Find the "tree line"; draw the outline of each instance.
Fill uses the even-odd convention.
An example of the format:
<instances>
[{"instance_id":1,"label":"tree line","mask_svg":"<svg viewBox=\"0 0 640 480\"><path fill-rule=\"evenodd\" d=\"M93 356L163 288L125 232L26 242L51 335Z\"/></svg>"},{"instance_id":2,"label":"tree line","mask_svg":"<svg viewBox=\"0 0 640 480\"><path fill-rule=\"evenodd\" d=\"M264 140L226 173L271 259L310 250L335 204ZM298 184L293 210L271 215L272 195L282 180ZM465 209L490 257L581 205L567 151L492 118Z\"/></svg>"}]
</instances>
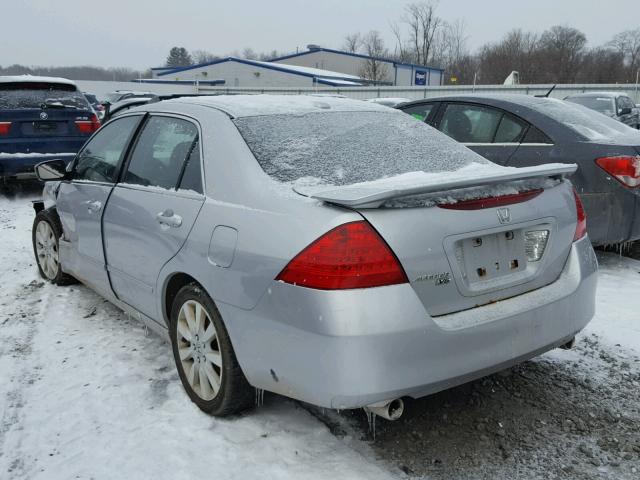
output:
<instances>
[{"instance_id":1,"label":"tree line","mask_svg":"<svg viewBox=\"0 0 640 480\"><path fill-rule=\"evenodd\" d=\"M0 75L31 75L60 77L78 80L127 81L140 78L151 78L151 70L143 71L122 67L110 68L105 68L93 66L44 67L38 66L27 66L16 64L4 67L0 66Z\"/></svg>"}]
</instances>

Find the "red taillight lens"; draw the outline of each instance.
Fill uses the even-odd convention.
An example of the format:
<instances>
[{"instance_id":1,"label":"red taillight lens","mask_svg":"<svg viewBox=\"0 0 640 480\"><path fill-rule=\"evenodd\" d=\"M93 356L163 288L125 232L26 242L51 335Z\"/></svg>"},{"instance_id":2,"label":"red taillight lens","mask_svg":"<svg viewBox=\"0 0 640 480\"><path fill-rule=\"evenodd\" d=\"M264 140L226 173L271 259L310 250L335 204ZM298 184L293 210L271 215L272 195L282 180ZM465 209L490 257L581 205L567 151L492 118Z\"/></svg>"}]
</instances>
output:
<instances>
[{"instance_id":1,"label":"red taillight lens","mask_svg":"<svg viewBox=\"0 0 640 480\"><path fill-rule=\"evenodd\" d=\"M475 210L514 204L526 201L536 197L543 192L543 189L530 190L531 191L485 198L459 201L452 204L438 204L438 207L446 209L459 210Z\"/></svg>"},{"instance_id":2,"label":"red taillight lens","mask_svg":"<svg viewBox=\"0 0 640 480\"><path fill-rule=\"evenodd\" d=\"M609 174L614 177L625 186L630 187L636 187L640 185L640 156L616 156L614 157L605 157L596 159L596 163Z\"/></svg>"},{"instance_id":3,"label":"red taillight lens","mask_svg":"<svg viewBox=\"0 0 640 480\"><path fill-rule=\"evenodd\" d=\"M90 134L96 131L100 127L100 123L96 115L92 113L91 120L75 121L76 124L79 131L84 134Z\"/></svg>"},{"instance_id":4,"label":"red taillight lens","mask_svg":"<svg viewBox=\"0 0 640 480\"><path fill-rule=\"evenodd\" d=\"M10 122L0 122L0 135L8 135L12 123Z\"/></svg>"},{"instance_id":5,"label":"red taillight lens","mask_svg":"<svg viewBox=\"0 0 640 480\"><path fill-rule=\"evenodd\" d=\"M582 203L577 192L574 187L573 190L576 208L577 216L577 223L573 241L578 240L585 236L587 232L586 223L586 216L584 208Z\"/></svg>"},{"instance_id":6,"label":"red taillight lens","mask_svg":"<svg viewBox=\"0 0 640 480\"><path fill-rule=\"evenodd\" d=\"M364 221L357 221L338 226L325 234L307 247L292 260L288 264L276 278L276 280L305 287L326 290L365 288L405 283L408 281L405 273L397 258L386 243L372 227Z\"/></svg>"}]
</instances>

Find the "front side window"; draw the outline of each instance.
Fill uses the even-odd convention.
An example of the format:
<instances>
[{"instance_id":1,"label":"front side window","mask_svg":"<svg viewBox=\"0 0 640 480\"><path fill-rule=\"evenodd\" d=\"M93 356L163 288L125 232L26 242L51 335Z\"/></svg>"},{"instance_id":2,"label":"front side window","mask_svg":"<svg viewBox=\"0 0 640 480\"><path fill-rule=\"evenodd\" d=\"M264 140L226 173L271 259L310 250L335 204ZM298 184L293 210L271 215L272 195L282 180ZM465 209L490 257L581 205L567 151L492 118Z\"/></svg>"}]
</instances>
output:
<instances>
[{"instance_id":1,"label":"front side window","mask_svg":"<svg viewBox=\"0 0 640 480\"><path fill-rule=\"evenodd\" d=\"M492 143L502 116L502 112L494 109L481 106L464 104L448 104L440 123L440 130L457 141L463 143Z\"/></svg>"},{"instance_id":2,"label":"front side window","mask_svg":"<svg viewBox=\"0 0 640 480\"><path fill-rule=\"evenodd\" d=\"M117 119L105 125L95 134L78 155L74 168L74 179L102 182L115 182L118 171L118 166L131 137L141 117L137 115Z\"/></svg>"},{"instance_id":3,"label":"front side window","mask_svg":"<svg viewBox=\"0 0 640 480\"><path fill-rule=\"evenodd\" d=\"M625 108L633 109L635 106L631 100L628 97L624 96L620 96L622 97L618 97L617 101L618 105L618 111L620 111Z\"/></svg>"},{"instance_id":4,"label":"front side window","mask_svg":"<svg viewBox=\"0 0 640 480\"><path fill-rule=\"evenodd\" d=\"M198 129L192 122L178 118L159 116L153 116L147 122L144 127L135 147L124 179L124 183L136 184L146 186L155 186L170 189L175 189L185 168L191 163L198 163L198 175L199 173L199 157L185 165L185 161L192 158L192 153L198 149Z\"/></svg>"}]
</instances>

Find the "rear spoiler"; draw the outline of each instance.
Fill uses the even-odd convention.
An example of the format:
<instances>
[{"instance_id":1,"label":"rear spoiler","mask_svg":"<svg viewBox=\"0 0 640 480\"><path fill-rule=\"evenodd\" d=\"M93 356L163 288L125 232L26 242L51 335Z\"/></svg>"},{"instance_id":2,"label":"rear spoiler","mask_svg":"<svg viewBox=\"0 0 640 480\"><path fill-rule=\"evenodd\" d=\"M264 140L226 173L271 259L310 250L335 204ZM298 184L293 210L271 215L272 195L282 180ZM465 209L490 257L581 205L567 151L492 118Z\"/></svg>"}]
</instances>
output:
<instances>
[{"instance_id":1,"label":"rear spoiler","mask_svg":"<svg viewBox=\"0 0 640 480\"><path fill-rule=\"evenodd\" d=\"M498 167L501 171L494 166L486 169L477 169L472 173L461 170L439 175L426 175L424 179L416 179L409 181L404 184L393 181L387 182L383 179L367 184L358 184L335 187L320 186L302 187L292 187L295 192L304 196L330 203L348 207L369 208L377 208L387 201L396 198L414 195L437 193L472 187L500 184L513 181L541 178L561 179L574 173L578 168L576 164L565 164L555 163L537 166L518 168Z\"/></svg>"}]
</instances>

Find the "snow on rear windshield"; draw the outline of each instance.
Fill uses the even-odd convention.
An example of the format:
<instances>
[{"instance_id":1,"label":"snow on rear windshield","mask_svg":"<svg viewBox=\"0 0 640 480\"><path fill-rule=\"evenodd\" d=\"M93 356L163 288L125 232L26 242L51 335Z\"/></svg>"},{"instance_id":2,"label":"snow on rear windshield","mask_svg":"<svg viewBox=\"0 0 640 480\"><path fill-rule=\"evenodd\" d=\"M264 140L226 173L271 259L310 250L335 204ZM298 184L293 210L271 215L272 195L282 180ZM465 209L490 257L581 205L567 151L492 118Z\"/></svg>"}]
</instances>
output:
<instances>
[{"instance_id":1,"label":"snow on rear windshield","mask_svg":"<svg viewBox=\"0 0 640 480\"><path fill-rule=\"evenodd\" d=\"M639 132L618 121L578 104L551 98L539 99L530 97L529 103L531 107L548 116L564 124L590 141L609 144L627 144L636 145L640 140ZM525 99L521 103L526 104Z\"/></svg>"},{"instance_id":2,"label":"snow on rear windshield","mask_svg":"<svg viewBox=\"0 0 640 480\"><path fill-rule=\"evenodd\" d=\"M81 92L76 91L75 87L64 84L32 83L21 82L15 83L6 83L0 84L0 108L5 109L38 109L45 105L45 108L64 108L88 110L89 106L88 102Z\"/></svg>"},{"instance_id":3,"label":"snow on rear windshield","mask_svg":"<svg viewBox=\"0 0 640 480\"><path fill-rule=\"evenodd\" d=\"M322 112L299 115L272 115L236 118L234 122L264 171L279 182L325 183L333 185L345 185L379 179L416 171L431 172L445 172L457 170L472 163L489 164L487 160L429 126L401 112L391 110L387 112Z\"/></svg>"}]
</instances>

